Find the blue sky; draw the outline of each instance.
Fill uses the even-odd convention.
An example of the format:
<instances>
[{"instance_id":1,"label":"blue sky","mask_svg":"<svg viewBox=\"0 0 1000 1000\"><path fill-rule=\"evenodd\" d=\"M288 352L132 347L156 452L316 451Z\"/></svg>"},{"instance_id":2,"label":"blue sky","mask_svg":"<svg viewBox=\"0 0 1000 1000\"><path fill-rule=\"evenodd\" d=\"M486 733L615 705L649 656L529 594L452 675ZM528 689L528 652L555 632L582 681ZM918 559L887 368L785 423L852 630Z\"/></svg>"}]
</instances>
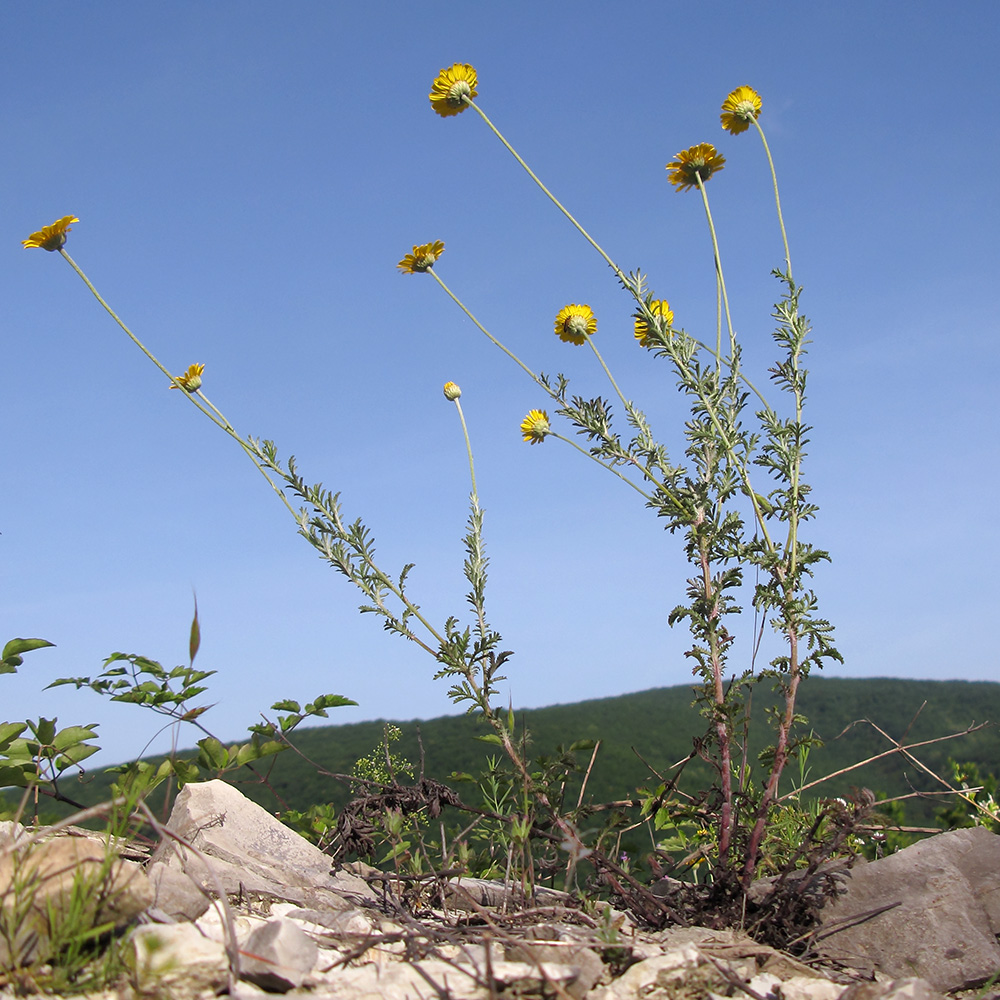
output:
<instances>
[{"instance_id":1,"label":"blue sky","mask_svg":"<svg viewBox=\"0 0 1000 1000\"><path fill-rule=\"evenodd\" d=\"M153 716L70 689L42 690L55 677L97 673L115 649L182 664L195 592L204 635L198 666L213 670L206 725L233 740L275 700L339 692L360 702L330 720L429 717L452 710L429 657L360 616L350 584L318 560L246 457L174 391L105 314L58 255L20 247L27 234L69 212L81 217L66 247L126 322L175 371L204 362L206 393L242 433L271 438L370 525L387 570L415 561L410 591L434 621L463 612L462 546L469 479L459 424L440 386L456 380L473 439L491 563L490 614L514 655L508 674L513 704L530 707L687 682L686 635L665 625L687 573L678 545L629 490L555 440L529 449L516 431L523 414L546 400L451 304L429 276L400 276L394 265L415 242L446 241L438 271L488 327L538 371L565 371L580 394L608 393L590 352L558 342L552 317L567 302L589 302L599 319L598 345L621 384L678 454L683 410L668 369L633 344L629 302L597 255L570 229L472 112L444 120L432 113L426 95L439 68L466 60L479 70L479 102L550 187L626 270L642 268L689 332L715 329L711 248L697 194L672 190L663 166L680 148L712 140L728 160L709 188L735 317L751 374L764 383L780 247L765 159L754 133L732 138L719 128L718 107L731 88L748 83L761 92L804 309L812 321L809 478L822 509L810 537L834 557L815 582L846 661L837 676L996 679L996 433L997 136L990 105L1000 31L995 3L698 4L487 3L448 13L404 3L94 2L83 4L5 4L0 11L0 229L5 494L0 502L0 638L37 635L57 643L0 680L4 719L58 715L61 724L99 722L106 764L143 751L157 729Z\"/></svg>"}]
</instances>

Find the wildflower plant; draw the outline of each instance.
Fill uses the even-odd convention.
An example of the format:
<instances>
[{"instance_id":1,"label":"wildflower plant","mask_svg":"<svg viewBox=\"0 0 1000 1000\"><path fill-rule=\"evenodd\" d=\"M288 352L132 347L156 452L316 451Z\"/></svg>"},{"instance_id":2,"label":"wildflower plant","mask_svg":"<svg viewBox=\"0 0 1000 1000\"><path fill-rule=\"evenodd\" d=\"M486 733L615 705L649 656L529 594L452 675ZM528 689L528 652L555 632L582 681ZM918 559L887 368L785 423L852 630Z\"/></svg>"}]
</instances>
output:
<instances>
[{"instance_id":1,"label":"wildflower plant","mask_svg":"<svg viewBox=\"0 0 1000 1000\"><path fill-rule=\"evenodd\" d=\"M533 446L552 438L575 448L637 493L670 534L679 536L691 569L682 600L667 617L669 625L687 625L698 700L708 731L695 747L717 773L713 789L685 805L691 821L669 822L672 829L696 828L701 858L716 883L731 892L743 893L756 873L784 766L806 745L797 733L796 699L800 682L828 659L838 659L829 622L820 616L810 577L828 554L805 539L802 529L818 511L803 473L809 429L805 421L807 321L798 308L802 288L794 280L774 166L759 120L764 103L750 87L736 88L722 104L721 127L735 137L754 126L769 158L785 263L773 271L783 290L774 308L776 360L767 373L777 398L772 402L747 376L729 305L722 257L705 185L724 170L725 158L712 143L700 142L679 152L666 164L667 180L679 193L698 192L711 239L719 306L714 336L689 333L639 269L626 273L545 186L476 102L480 82L473 66L459 62L437 74L428 96L434 113L449 119L471 108L610 269L632 301L627 327L652 362L666 363L665 375L689 401L690 418L664 442L657 438L644 412L623 392L596 346L597 319L589 305L553 303L554 332L567 345L589 348L611 388L611 398L570 394L567 376L537 373L487 329L437 272L446 244L440 239L413 245L396 266L405 275L428 275L478 329L533 382L548 408L532 408L519 424L523 440ZM447 381L442 393L455 405L469 457L469 513L463 540L467 614L432 623L409 592L410 563L391 573L377 560L374 537L363 520L345 515L340 495L302 477L293 457L282 459L274 442L239 434L204 393L201 363L173 375L120 320L65 250L66 234L76 217L66 216L22 242L61 254L123 330L182 394L249 456L295 520L299 535L362 593L361 611L432 656L454 702L481 716L489 728L486 740L502 748L512 765L517 796L505 801L505 836L532 869L528 840L537 835L569 857L569 873L586 858L615 886L634 878L606 854L585 845L573 812L562 807L557 784L531 769L511 711L496 704L508 652L486 613L487 558L473 452L458 385ZM746 746L747 693L764 680L781 694L772 716L773 740L757 769ZM740 645L736 638L746 592L757 624ZM767 626L778 637L778 650L765 666L756 662ZM659 814L671 796L665 784L649 801Z\"/></svg>"},{"instance_id":2,"label":"wildflower plant","mask_svg":"<svg viewBox=\"0 0 1000 1000\"><path fill-rule=\"evenodd\" d=\"M684 431L684 465L671 460L667 446L656 439L645 416L623 393L592 342L597 322L588 306L568 305L557 314L556 334L566 342L591 345L621 404L632 435L626 442L614 429L609 401L568 395L568 378L536 375L480 324L435 271L433 276L483 332L517 362L556 405L555 411L589 441L589 456L630 483L664 521L669 533L683 533L685 552L694 571L687 585L687 601L670 612L668 624L687 623L694 641L688 654L701 681L697 698L710 724L710 740L703 752L718 770L715 874L723 881L736 879L744 890L756 871L767 824L785 765L805 743L795 734L797 688L812 668L841 657L832 643L832 625L818 614L818 600L809 583L815 566L829 555L800 538L800 528L817 513L802 468L809 429L804 420L807 373L803 365L810 326L799 310L800 287L794 281L774 165L759 118L764 103L757 92L745 85L728 94L722 106L721 127L736 136L754 126L761 137L771 171L785 262L772 272L784 287L773 313L776 324L773 338L780 355L768 374L785 402L774 406L745 374L730 310L721 254L705 185L725 167L725 158L712 143L701 142L677 153L666 166L668 180L678 192L699 191L712 243L720 306L714 346L676 326L668 302L655 296L639 270L626 274L544 185L474 100L475 94L453 90L452 101L473 108L559 210L604 259L635 303L634 332L638 345L669 364L692 409ZM754 795L744 731L748 685L767 679L779 690L783 702L773 715L774 743L764 752L765 778ZM758 619L778 633L784 648L763 668L755 662L763 635L751 634L749 665L733 674L731 667L736 640L734 618L743 611L738 602L750 570L755 575L751 603ZM546 411L532 410L520 425L524 441L534 444L555 435ZM434 84L437 93L453 79L458 66L443 71ZM757 426L747 427L750 405Z\"/></svg>"}]
</instances>

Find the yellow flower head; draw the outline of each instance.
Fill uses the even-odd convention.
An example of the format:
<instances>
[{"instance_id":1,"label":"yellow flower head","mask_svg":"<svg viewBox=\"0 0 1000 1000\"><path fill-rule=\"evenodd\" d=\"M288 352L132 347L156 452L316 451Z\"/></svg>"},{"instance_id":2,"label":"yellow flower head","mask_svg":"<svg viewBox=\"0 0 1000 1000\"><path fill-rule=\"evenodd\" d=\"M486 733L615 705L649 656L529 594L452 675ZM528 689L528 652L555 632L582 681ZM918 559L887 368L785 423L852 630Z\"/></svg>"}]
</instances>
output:
<instances>
[{"instance_id":1,"label":"yellow flower head","mask_svg":"<svg viewBox=\"0 0 1000 1000\"><path fill-rule=\"evenodd\" d=\"M572 304L564 307L558 314L555 321L555 332L562 341L581 345L585 343L586 337L596 333L597 321L592 311L588 305L580 305Z\"/></svg>"},{"instance_id":2,"label":"yellow flower head","mask_svg":"<svg viewBox=\"0 0 1000 1000\"><path fill-rule=\"evenodd\" d=\"M202 386L202 375L206 365L197 363L189 366L184 375L175 377L170 387L172 389L180 388L189 393L194 393Z\"/></svg>"},{"instance_id":3,"label":"yellow flower head","mask_svg":"<svg viewBox=\"0 0 1000 1000\"><path fill-rule=\"evenodd\" d=\"M463 98L474 99L477 95L477 75L475 69L469 64L456 63L449 68L442 69L433 84L429 99L435 112L444 117L457 115L468 107Z\"/></svg>"},{"instance_id":4,"label":"yellow flower head","mask_svg":"<svg viewBox=\"0 0 1000 1000\"><path fill-rule=\"evenodd\" d=\"M453 402L461 397L461 388L455 383L450 381L444 384L443 391L445 398Z\"/></svg>"},{"instance_id":5,"label":"yellow flower head","mask_svg":"<svg viewBox=\"0 0 1000 1000\"><path fill-rule=\"evenodd\" d=\"M649 303L649 311L654 317L662 319L662 329L669 329L674 319L674 314L666 300L654 300ZM639 313L635 316L634 335L640 346L645 347L649 346L650 327L643 314ZM654 331L658 331L661 326L660 322L654 325Z\"/></svg>"},{"instance_id":6,"label":"yellow flower head","mask_svg":"<svg viewBox=\"0 0 1000 1000\"><path fill-rule=\"evenodd\" d=\"M397 266L404 274L424 273L433 265L444 251L445 247L444 241L438 241L413 247L412 252L404 256Z\"/></svg>"},{"instance_id":7,"label":"yellow flower head","mask_svg":"<svg viewBox=\"0 0 1000 1000\"><path fill-rule=\"evenodd\" d=\"M31 234L28 239L22 241L23 247L28 248L38 247L49 251L57 251L66 243L66 233L70 231L72 223L76 223L80 221L76 216L67 215L58 220L51 225Z\"/></svg>"},{"instance_id":8,"label":"yellow flower head","mask_svg":"<svg viewBox=\"0 0 1000 1000\"><path fill-rule=\"evenodd\" d=\"M754 90L747 86L740 86L730 93L722 105L722 113L720 117L722 128L734 135L739 134L747 130L752 122L756 121L761 111L762 103L760 95Z\"/></svg>"},{"instance_id":9,"label":"yellow flower head","mask_svg":"<svg viewBox=\"0 0 1000 1000\"><path fill-rule=\"evenodd\" d=\"M698 185L698 177L704 183L715 173L724 168L725 158L709 143L702 143L676 154L676 159L666 165L669 180L679 192Z\"/></svg>"},{"instance_id":10,"label":"yellow flower head","mask_svg":"<svg viewBox=\"0 0 1000 1000\"><path fill-rule=\"evenodd\" d=\"M520 426L524 441L531 444L541 443L551 431L547 411L532 409L524 418Z\"/></svg>"}]
</instances>

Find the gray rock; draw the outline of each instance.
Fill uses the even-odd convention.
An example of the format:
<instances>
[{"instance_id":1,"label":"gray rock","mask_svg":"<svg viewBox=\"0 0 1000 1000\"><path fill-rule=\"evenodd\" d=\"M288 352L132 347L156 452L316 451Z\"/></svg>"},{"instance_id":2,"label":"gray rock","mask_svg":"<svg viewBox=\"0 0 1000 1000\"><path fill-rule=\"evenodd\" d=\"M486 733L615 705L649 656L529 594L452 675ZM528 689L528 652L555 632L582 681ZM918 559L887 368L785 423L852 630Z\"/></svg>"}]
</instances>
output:
<instances>
[{"instance_id":1,"label":"gray rock","mask_svg":"<svg viewBox=\"0 0 1000 1000\"><path fill-rule=\"evenodd\" d=\"M449 907L465 911L474 911L477 906L502 909L506 908L515 909L523 905L524 901L520 887L499 881L467 877L449 879L444 888L445 899ZM555 906L564 905L570 898L566 893L544 887L537 887L535 891L535 903L540 906Z\"/></svg>"},{"instance_id":2,"label":"gray rock","mask_svg":"<svg viewBox=\"0 0 1000 1000\"><path fill-rule=\"evenodd\" d=\"M573 980L566 988L571 997L581 1000L590 991L605 972L605 966L599 951L587 944L574 939L567 929L554 926L541 926L526 929L526 940L513 945L507 944L504 953L505 960L534 964L565 965L572 969L574 974Z\"/></svg>"},{"instance_id":3,"label":"gray rock","mask_svg":"<svg viewBox=\"0 0 1000 1000\"><path fill-rule=\"evenodd\" d=\"M333 911L355 904L376 905L377 897L364 880L345 871L330 875L330 858L222 780L188 784L178 794L167 826L206 856L217 879L227 893L293 902L305 907ZM150 867L162 864L182 870L208 891L215 891L211 874L197 855L171 841L164 841L155 853Z\"/></svg>"},{"instance_id":4,"label":"gray rock","mask_svg":"<svg viewBox=\"0 0 1000 1000\"><path fill-rule=\"evenodd\" d=\"M173 920L193 921L205 913L211 904L211 897L202 887L183 871L165 864L150 865L148 874L154 891L154 906L158 912Z\"/></svg>"},{"instance_id":5,"label":"gray rock","mask_svg":"<svg viewBox=\"0 0 1000 1000\"><path fill-rule=\"evenodd\" d=\"M153 893L147 877L137 865L116 858L104 841L88 837L64 836L0 851L0 906L3 912L3 924L12 931L0 938L0 966L18 965L46 960L50 948L61 934L80 932L108 925L119 928L128 924L152 903Z\"/></svg>"},{"instance_id":6,"label":"gray rock","mask_svg":"<svg viewBox=\"0 0 1000 1000\"><path fill-rule=\"evenodd\" d=\"M981 826L953 831L930 838L907 849L914 858L931 858L944 855L962 872L972 889L973 894L988 915L992 932L1000 936L1000 837Z\"/></svg>"},{"instance_id":7,"label":"gray rock","mask_svg":"<svg viewBox=\"0 0 1000 1000\"><path fill-rule=\"evenodd\" d=\"M868 982L852 985L842 995L840 1000L945 1000L942 994L935 991L927 981L919 978L910 978L881 982Z\"/></svg>"},{"instance_id":8,"label":"gray rock","mask_svg":"<svg viewBox=\"0 0 1000 1000\"><path fill-rule=\"evenodd\" d=\"M1000 838L984 830L961 830L943 833L883 859L855 867L846 880L844 894L831 901L823 908L817 948L824 957L869 973L876 971L900 979L919 977L941 992L969 988L984 982L1000 968L1000 952L989 910L996 912L1000 887Z\"/></svg>"},{"instance_id":9,"label":"gray rock","mask_svg":"<svg viewBox=\"0 0 1000 1000\"><path fill-rule=\"evenodd\" d=\"M371 934L380 921L379 915L360 908L330 912L292 907L289 903L288 908L282 915L303 925L303 929L315 934L326 935L330 937ZM282 908L279 903L271 912Z\"/></svg>"},{"instance_id":10,"label":"gray rock","mask_svg":"<svg viewBox=\"0 0 1000 1000\"><path fill-rule=\"evenodd\" d=\"M241 977L271 992L284 992L301 986L316 964L318 956L318 947L307 934L292 920L279 918L268 921L264 925L253 930L241 950Z\"/></svg>"}]
</instances>

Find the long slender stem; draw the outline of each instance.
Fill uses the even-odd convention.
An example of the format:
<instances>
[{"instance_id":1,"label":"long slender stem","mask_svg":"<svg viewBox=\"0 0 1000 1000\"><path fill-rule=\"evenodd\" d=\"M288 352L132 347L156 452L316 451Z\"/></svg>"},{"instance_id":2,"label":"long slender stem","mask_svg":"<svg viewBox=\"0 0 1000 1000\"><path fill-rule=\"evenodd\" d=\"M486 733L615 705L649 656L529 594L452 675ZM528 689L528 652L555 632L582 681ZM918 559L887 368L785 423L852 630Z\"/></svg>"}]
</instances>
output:
<instances>
[{"instance_id":1,"label":"long slender stem","mask_svg":"<svg viewBox=\"0 0 1000 1000\"><path fill-rule=\"evenodd\" d=\"M599 465L615 475L650 502L654 502L652 497L621 473L613 466L604 462L599 458L580 446L577 442L558 433L550 430L548 435L556 438L568 444ZM670 492L653 478L648 477L659 488L668 494Z\"/></svg>"},{"instance_id":2,"label":"long slender stem","mask_svg":"<svg viewBox=\"0 0 1000 1000\"><path fill-rule=\"evenodd\" d=\"M611 372L593 341L592 337L588 336L585 338L599 362L607 377L626 411L630 407Z\"/></svg>"},{"instance_id":3,"label":"long slender stem","mask_svg":"<svg viewBox=\"0 0 1000 1000\"><path fill-rule=\"evenodd\" d=\"M731 839L733 818L732 811L733 800L732 789L731 752L732 737L730 723L724 714L725 692L723 673L723 657L719 645L719 637L713 620L708 638L710 649L713 697L718 712L715 722L719 751L719 771L721 798L719 818L719 858L724 863L727 857ZM706 537L699 532L698 542L700 566L702 573L702 586L706 604L710 606L718 602L712 584L710 556Z\"/></svg>"},{"instance_id":4,"label":"long slender stem","mask_svg":"<svg viewBox=\"0 0 1000 1000\"><path fill-rule=\"evenodd\" d=\"M722 267L716 231L710 208L706 190L700 175L696 171L695 175L702 197L712 241L715 268L721 292L730 341L730 355L731 359L735 358L736 342ZM717 358L721 351L721 343L717 351Z\"/></svg>"},{"instance_id":5,"label":"long slender stem","mask_svg":"<svg viewBox=\"0 0 1000 1000\"><path fill-rule=\"evenodd\" d=\"M462 428L468 456L473 497L478 500L478 494L476 482L474 462L470 439L462 407L459 399L455 398L454 402L460 418Z\"/></svg>"},{"instance_id":6,"label":"long slender stem","mask_svg":"<svg viewBox=\"0 0 1000 1000\"><path fill-rule=\"evenodd\" d=\"M535 382L544 388L544 384L539 377L512 352L489 332L445 283L435 271L432 266L428 271L448 295L452 299L474 324L489 340L509 357Z\"/></svg>"},{"instance_id":7,"label":"long slender stem","mask_svg":"<svg viewBox=\"0 0 1000 1000\"><path fill-rule=\"evenodd\" d=\"M200 391L194 394L182 389L182 394L197 408L238 443L284 505L293 516L297 515L284 493L277 486L257 460L251 447L235 430L229 421ZM121 319L100 294L84 272L64 249L60 247L59 252L83 281L93 295L118 325L149 359L175 386L179 384L178 380L140 340Z\"/></svg>"},{"instance_id":8,"label":"long slender stem","mask_svg":"<svg viewBox=\"0 0 1000 1000\"><path fill-rule=\"evenodd\" d=\"M603 249L542 182L478 105L468 97L463 97L464 102L476 111L487 125L542 191L601 256L614 272L622 284L627 288L631 288L631 283L625 274Z\"/></svg>"},{"instance_id":9,"label":"long slender stem","mask_svg":"<svg viewBox=\"0 0 1000 1000\"><path fill-rule=\"evenodd\" d=\"M799 522L800 483L802 462L801 441L804 400L803 379L799 377L799 362L801 355L801 342L797 340L790 360L797 376L794 382L796 438L794 462L790 474L792 497L789 513L789 528L787 545L791 578L795 579L797 563L797 534ZM790 293L795 288L789 273L787 280ZM796 304L796 318L798 318L798 309Z\"/></svg>"},{"instance_id":10,"label":"long slender stem","mask_svg":"<svg viewBox=\"0 0 1000 1000\"><path fill-rule=\"evenodd\" d=\"M469 596L476 612L480 639L486 640L487 631L484 605L485 567L481 527L482 519L482 509L479 502L471 443L460 400L457 396L454 400L462 426L468 457L472 490L470 498L470 533L467 537L467 548L469 559L466 565L466 575L473 589ZM475 683L470 671L469 681ZM484 699L488 708L488 697ZM481 690L476 683L477 690Z\"/></svg>"},{"instance_id":11,"label":"long slender stem","mask_svg":"<svg viewBox=\"0 0 1000 1000\"><path fill-rule=\"evenodd\" d=\"M83 271L63 248L59 248L59 252L83 281L98 301L120 327L136 345L173 384L174 378L165 366L152 354L119 317L97 290Z\"/></svg>"},{"instance_id":12,"label":"long slender stem","mask_svg":"<svg viewBox=\"0 0 1000 1000\"><path fill-rule=\"evenodd\" d=\"M721 372L722 363L721 350L722 321L723 305L723 285L717 268L716 273L716 347L715 354L717 375Z\"/></svg>"},{"instance_id":13,"label":"long slender stem","mask_svg":"<svg viewBox=\"0 0 1000 1000\"><path fill-rule=\"evenodd\" d=\"M775 169L770 149L764 132L758 121L754 117L753 122L761 138L770 168L774 190L777 214L785 251L786 270L790 280L792 276L792 267L788 241L782 211Z\"/></svg>"}]
</instances>

